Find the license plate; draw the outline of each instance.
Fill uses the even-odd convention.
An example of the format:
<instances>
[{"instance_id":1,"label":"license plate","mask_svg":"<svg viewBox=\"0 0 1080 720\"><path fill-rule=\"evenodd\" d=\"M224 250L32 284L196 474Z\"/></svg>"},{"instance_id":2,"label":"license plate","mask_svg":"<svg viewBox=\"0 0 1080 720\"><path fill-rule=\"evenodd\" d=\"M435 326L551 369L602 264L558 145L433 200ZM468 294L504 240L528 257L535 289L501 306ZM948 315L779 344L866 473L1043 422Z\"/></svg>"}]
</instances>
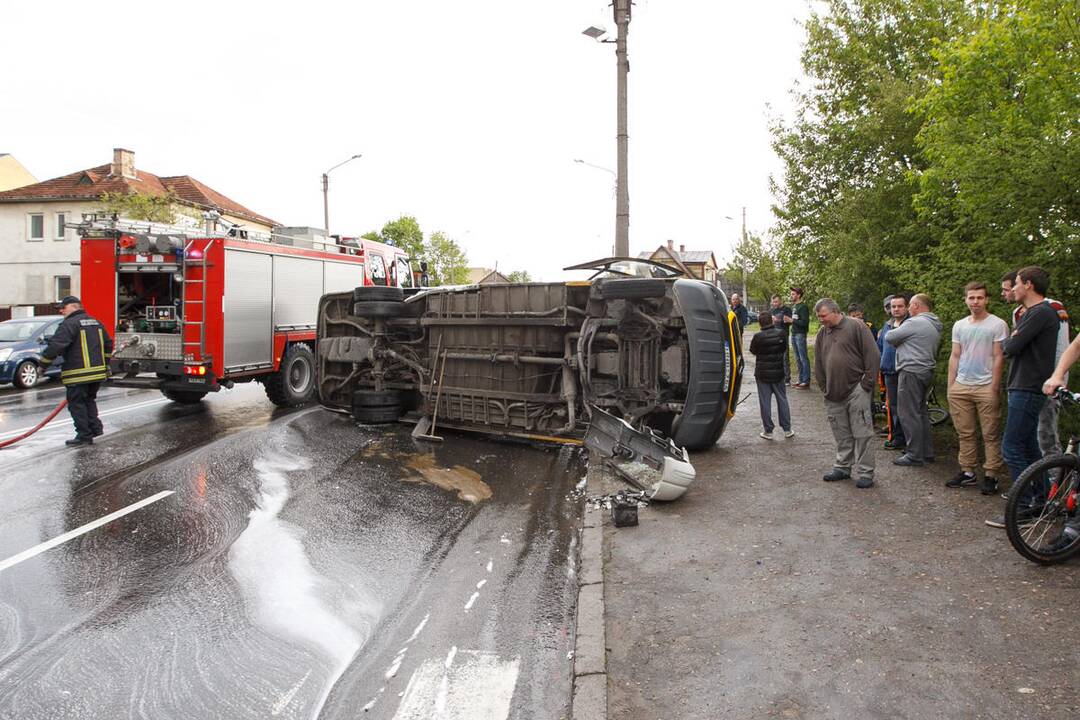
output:
<instances>
[{"instance_id":1,"label":"license plate","mask_svg":"<svg viewBox=\"0 0 1080 720\"><path fill-rule=\"evenodd\" d=\"M187 378L187 382L190 384L206 384L206 378Z\"/></svg>"}]
</instances>

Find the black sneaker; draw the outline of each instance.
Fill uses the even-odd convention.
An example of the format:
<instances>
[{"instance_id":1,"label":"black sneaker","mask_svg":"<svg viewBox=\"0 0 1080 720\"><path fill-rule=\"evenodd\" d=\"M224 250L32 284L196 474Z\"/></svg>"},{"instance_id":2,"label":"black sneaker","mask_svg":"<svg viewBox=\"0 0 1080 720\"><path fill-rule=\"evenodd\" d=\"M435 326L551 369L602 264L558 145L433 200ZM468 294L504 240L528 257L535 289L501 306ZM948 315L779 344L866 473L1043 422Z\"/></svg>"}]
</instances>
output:
<instances>
[{"instance_id":1,"label":"black sneaker","mask_svg":"<svg viewBox=\"0 0 1080 720\"><path fill-rule=\"evenodd\" d=\"M977 482L977 478L974 473L971 473L962 471L945 482L945 486L949 488L957 488L974 486Z\"/></svg>"},{"instance_id":2,"label":"black sneaker","mask_svg":"<svg viewBox=\"0 0 1080 720\"><path fill-rule=\"evenodd\" d=\"M827 482L831 482L850 479L850 474L846 472L835 468L828 473L824 475L822 479Z\"/></svg>"},{"instance_id":3,"label":"black sneaker","mask_svg":"<svg viewBox=\"0 0 1080 720\"><path fill-rule=\"evenodd\" d=\"M873 487L874 481L872 477L860 477L855 483L855 487L861 489L865 489Z\"/></svg>"},{"instance_id":4,"label":"black sneaker","mask_svg":"<svg viewBox=\"0 0 1080 720\"><path fill-rule=\"evenodd\" d=\"M93 431L92 436L96 438L102 436L104 433L103 429L101 430Z\"/></svg>"},{"instance_id":5,"label":"black sneaker","mask_svg":"<svg viewBox=\"0 0 1080 720\"><path fill-rule=\"evenodd\" d=\"M981 487L981 494L987 496L995 494L997 492L998 484L996 479L991 476L984 476Z\"/></svg>"},{"instance_id":6,"label":"black sneaker","mask_svg":"<svg viewBox=\"0 0 1080 720\"><path fill-rule=\"evenodd\" d=\"M65 441L65 445L71 447L75 447L87 445L92 445L93 441L92 437L82 437L76 436L75 438Z\"/></svg>"},{"instance_id":7,"label":"black sneaker","mask_svg":"<svg viewBox=\"0 0 1080 720\"><path fill-rule=\"evenodd\" d=\"M886 440L884 444L885 449L900 451L906 451L906 443L896 443L891 440Z\"/></svg>"}]
</instances>

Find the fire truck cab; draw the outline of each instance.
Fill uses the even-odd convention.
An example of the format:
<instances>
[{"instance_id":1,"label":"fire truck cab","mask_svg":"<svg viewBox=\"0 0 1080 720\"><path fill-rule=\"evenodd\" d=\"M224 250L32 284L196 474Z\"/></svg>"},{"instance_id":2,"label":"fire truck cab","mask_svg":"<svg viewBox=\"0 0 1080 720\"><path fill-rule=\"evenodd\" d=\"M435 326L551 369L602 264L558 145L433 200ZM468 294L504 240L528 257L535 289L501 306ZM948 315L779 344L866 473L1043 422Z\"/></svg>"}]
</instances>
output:
<instances>
[{"instance_id":1,"label":"fire truck cab","mask_svg":"<svg viewBox=\"0 0 1080 720\"><path fill-rule=\"evenodd\" d=\"M112 385L158 389L173 402L197 403L208 393L252 380L262 383L270 400L281 407L312 401L316 392L314 358L318 301L323 294L374 285L419 288L422 280L401 248L357 238L333 238L325 242L258 234L234 227L224 232L206 232L90 214L80 223L82 299L87 311L113 331L116 345L110 364Z\"/></svg>"}]
</instances>

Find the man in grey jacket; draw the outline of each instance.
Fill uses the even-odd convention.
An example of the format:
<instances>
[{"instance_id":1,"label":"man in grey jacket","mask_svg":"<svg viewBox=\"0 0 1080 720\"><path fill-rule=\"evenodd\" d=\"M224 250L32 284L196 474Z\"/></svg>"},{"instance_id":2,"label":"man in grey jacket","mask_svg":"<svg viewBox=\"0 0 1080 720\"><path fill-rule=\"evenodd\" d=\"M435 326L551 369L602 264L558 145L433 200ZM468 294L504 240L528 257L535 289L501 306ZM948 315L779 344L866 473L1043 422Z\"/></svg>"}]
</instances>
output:
<instances>
[{"instance_id":1,"label":"man in grey jacket","mask_svg":"<svg viewBox=\"0 0 1080 720\"><path fill-rule=\"evenodd\" d=\"M934 462L931 428L926 399L933 377L943 324L932 311L932 301L927 294L917 294L911 298L908 306L909 320L886 334L885 341L896 348L896 368L899 374L898 391L898 414L907 443L907 452L892 462L898 466L921 466L926 462Z\"/></svg>"}]
</instances>

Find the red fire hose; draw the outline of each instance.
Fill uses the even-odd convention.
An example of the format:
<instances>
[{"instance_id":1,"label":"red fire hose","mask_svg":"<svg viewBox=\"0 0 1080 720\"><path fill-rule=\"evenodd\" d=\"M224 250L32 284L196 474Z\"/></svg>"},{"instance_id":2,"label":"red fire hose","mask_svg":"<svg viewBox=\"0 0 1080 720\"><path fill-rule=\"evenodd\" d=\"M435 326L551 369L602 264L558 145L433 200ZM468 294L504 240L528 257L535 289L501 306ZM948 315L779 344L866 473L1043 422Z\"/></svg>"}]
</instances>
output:
<instances>
[{"instance_id":1,"label":"red fire hose","mask_svg":"<svg viewBox=\"0 0 1080 720\"><path fill-rule=\"evenodd\" d=\"M4 441L0 441L0 449L14 444L30 436L39 430L47 424L67 406L67 400L63 399L50 414L43 419L38 425L18 436Z\"/></svg>"}]
</instances>

